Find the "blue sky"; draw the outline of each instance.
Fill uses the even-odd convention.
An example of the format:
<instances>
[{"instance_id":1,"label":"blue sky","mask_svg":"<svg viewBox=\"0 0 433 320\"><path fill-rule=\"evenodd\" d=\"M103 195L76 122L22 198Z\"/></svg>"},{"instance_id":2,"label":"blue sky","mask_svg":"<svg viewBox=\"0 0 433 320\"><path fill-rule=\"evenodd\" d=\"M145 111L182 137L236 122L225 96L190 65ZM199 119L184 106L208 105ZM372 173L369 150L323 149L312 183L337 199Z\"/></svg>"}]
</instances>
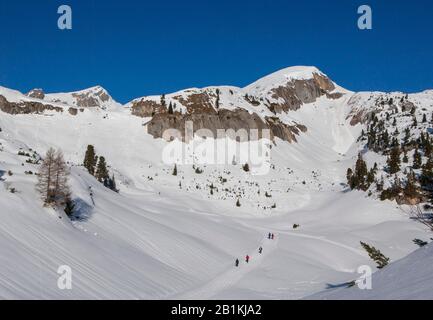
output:
<instances>
[{"instance_id":1,"label":"blue sky","mask_svg":"<svg viewBox=\"0 0 433 320\"><path fill-rule=\"evenodd\" d=\"M0 85L24 91L35 87L42 88L47 92L78 90L98 84L106 88L117 101L124 102L143 95L167 93L185 88L222 84L244 86L262 76L282 68L295 65L315 65L339 84L351 90L418 91L433 87L433 2L429 0L357 1L346 0L298 1L285 0L239 1L218 0L148 1L135 0L110 1L95 0L65 1L1 0L0 7ZM70 32L57 29L57 8L62 4L71 5L73 12L73 28ZM373 11L373 30L362 31L357 28L357 8L363 4L369 4Z\"/></svg>"}]
</instances>

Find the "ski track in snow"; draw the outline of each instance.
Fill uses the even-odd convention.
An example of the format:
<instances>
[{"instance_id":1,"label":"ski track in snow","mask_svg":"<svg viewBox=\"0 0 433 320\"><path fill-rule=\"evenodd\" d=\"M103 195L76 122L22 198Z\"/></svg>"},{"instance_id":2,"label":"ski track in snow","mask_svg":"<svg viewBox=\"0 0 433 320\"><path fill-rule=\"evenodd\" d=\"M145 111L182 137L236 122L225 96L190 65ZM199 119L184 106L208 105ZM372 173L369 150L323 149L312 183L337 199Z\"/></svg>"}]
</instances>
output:
<instances>
[{"instance_id":1,"label":"ski track in snow","mask_svg":"<svg viewBox=\"0 0 433 320\"><path fill-rule=\"evenodd\" d=\"M218 293L234 285L242 279L246 275L260 266L261 262L271 253L277 248L278 242L278 235L272 240L267 238L266 236L258 246L254 253L247 253L250 257L249 263L245 263L245 257L238 258L240 261L239 267L234 267L234 260L232 266L227 270L209 282L198 288L194 289L175 297L175 299L184 299L188 300L201 299L203 300L212 298L214 296ZM263 248L262 254L257 253L260 246Z\"/></svg>"}]
</instances>

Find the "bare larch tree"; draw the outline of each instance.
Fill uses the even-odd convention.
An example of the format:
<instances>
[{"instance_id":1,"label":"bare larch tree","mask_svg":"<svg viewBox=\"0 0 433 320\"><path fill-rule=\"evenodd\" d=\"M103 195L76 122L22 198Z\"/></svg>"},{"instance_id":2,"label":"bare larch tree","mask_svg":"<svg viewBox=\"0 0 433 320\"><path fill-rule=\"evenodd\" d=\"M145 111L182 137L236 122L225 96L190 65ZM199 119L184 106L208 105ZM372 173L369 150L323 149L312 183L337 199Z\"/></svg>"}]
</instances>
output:
<instances>
[{"instance_id":1,"label":"bare larch tree","mask_svg":"<svg viewBox=\"0 0 433 320\"><path fill-rule=\"evenodd\" d=\"M53 205L57 206L64 205L70 196L70 192L68 184L68 180L69 172L62 153L60 150L56 151L51 147L47 152L40 167L38 174L38 182L36 188L40 192L45 205Z\"/></svg>"}]
</instances>

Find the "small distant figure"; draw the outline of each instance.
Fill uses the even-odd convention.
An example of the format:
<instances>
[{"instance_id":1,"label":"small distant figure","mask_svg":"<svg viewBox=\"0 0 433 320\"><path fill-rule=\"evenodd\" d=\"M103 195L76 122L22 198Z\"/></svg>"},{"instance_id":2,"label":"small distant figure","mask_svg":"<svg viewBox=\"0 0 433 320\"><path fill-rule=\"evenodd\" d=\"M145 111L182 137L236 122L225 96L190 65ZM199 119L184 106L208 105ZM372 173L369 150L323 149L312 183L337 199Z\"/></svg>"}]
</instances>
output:
<instances>
[{"instance_id":1,"label":"small distant figure","mask_svg":"<svg viewBox=\"0 0 433 320\"><path fill-rule=\"evenodd\" d=\"M249 263L250 258L249 255L246 255L246 263Z\"/></svg>"},{"instance_id":2,"label":"small distant figure","mask_svg":"<svg viewBox=\"0 0 433 320\"><path fill-rule=\"evenodd\" d=\"M271 233L268 233L268 239L271 239Z\"/></svg>"},{"instance_id":3,"label":"small distant figure","mask_svg":"<svg viewBox=\"0 0 433 320\"><path fill-rule=\"evenodd\" d=\"M261 246L259 249L259 254L263 254L262 253L263 248Z\"/></svg>"},{"instance_id":4,"label":"small distant figure","mask_svg":"<svg viewBox=\"0 0 433 320\"><path fill-rule=\"evenodd\" d=\"M238 267L239 265L239 261L237 258L235 261L235 266Z\"/></svg>"},{"instance_id":5,"label":"small distant figure","mask_svg":"<svg viewBox=\"0 0 433 320\"><path fill-rule=\"evenodd\" d=\"M271 237L272 241L274 238L274 234L272 232Z\"/></svg>"}]
</instances>

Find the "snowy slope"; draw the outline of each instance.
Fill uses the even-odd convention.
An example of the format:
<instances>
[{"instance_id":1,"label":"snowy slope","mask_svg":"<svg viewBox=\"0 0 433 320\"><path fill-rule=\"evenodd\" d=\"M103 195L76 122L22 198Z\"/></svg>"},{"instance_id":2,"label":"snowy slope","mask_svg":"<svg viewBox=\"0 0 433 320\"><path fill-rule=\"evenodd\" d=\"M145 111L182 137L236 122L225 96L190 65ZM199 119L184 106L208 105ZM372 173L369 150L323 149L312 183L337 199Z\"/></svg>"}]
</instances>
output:
<instances>
[{"instance_id":1,"label":"snowy slope","mask_svg":"<svg viewBox=\"0 0 433 320\"><path fill-rule=\"evenodd\" d=\"M433 276L429 267L433 262L433 246L429 245L421 248L404 258L392 264L385 269L377 272L373 275L372 282L372 290L361 290L356 287L348 288L342 288L325 291L309 297L311 299L343 299L350 300L354 299L358 300L377 299L393 299L410 300L408 299L422 300L433 299Z\"/></svg>"},{"instance_id":2,"label":"snowy slope","mask_svg":"<svg viewBox=\"0 0 433 320\"><path fill-rule=\"evenodd\" d=\"M360 246L359 241L371 243L395 261L415 250L413 238L428 238L428 231L421 225L409 219L396 203L379 201L360 192L349 192L345 185L347 168L353 165L360 147L357 141L363 125L350 126L351 105L347 102L355 95L345 90L346 95L338 99L322 97L298 110L279 115L283 121L304 123L309 131L292 144L276 139L271 148L271 169L268 174L255 176L242 170L242 164L200 165L203 173L198 175L191 165L178 165L178 176L172 176L173 166L162 163L162 150L168 144L147 134L145 124L148 119L131 116L127 105L123 108L106 105L102 108L86 108L75 116L65 112L47 112L40 114L12 115L0 112L0 241L0 298L135 299L204 298L253 299L295 299L307 296L324 289L327 283L338 283L353 280L358 266L365 264L375 266ZM71 184L74 199L79 208L78 218L70 222L63 213L43 207L34 187L37 178L25 171L38 171L38 166L26 162L27 156L18 155L19 151L43 155L49 147L61 148L71 167ZM116 177L120 193L115 193L105 188L86 172L81 165L87 144L93 144L98 155L103 155ZM243 100L244 89L219 86L225 107L233 103L234 109L242 100L246 108L255 108ZM57 289L57 267L67 264L73 269L73 290L65 291ZM66 109L75 105L71 94L57 94L44 97ZM38 101L5 88L0 88L9 101ZM291 77L308 77L303 67L301 73L297 68L277 74L278 78L290 71ZM263 87L275 80L275 75L254 84L253 88ZM253 257L247 266L242 260L246 253ZM276 233L275 240L265 239L268 232ZM242 262L239 269L233 267L236 257ZM94 203L89 194L89 185L94 191ZM265 248L262 256L256 252L259 246ZM168 102L178 93L166 96ZM240 198L241 208L234 204ZM263 107L263 114L270 111Z\"/></svg>"}]
</instances>

